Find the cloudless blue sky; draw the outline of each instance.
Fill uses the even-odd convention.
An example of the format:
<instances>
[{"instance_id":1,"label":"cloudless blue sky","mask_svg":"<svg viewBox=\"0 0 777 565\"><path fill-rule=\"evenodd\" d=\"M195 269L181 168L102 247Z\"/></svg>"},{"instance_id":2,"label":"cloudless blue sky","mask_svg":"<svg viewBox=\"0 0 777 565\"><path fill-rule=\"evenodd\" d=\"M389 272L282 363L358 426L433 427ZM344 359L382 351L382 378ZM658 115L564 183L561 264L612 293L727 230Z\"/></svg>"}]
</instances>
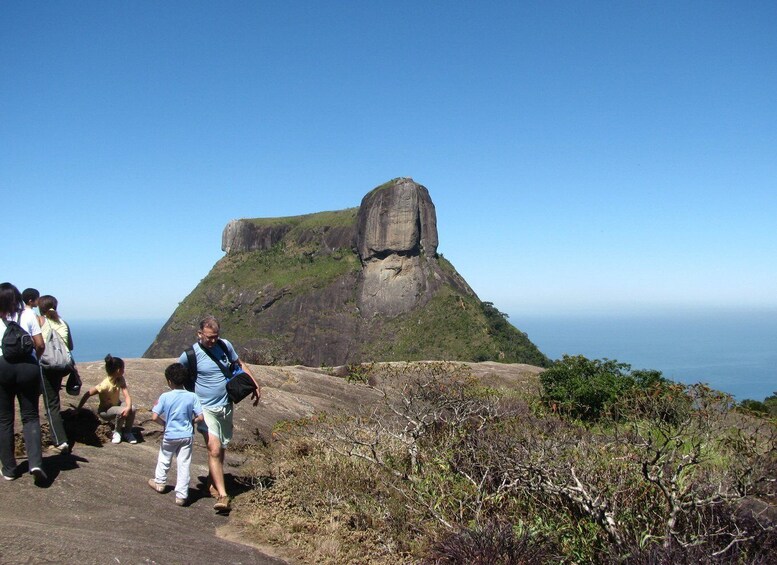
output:
<instances>
[{"instance_id":1,"label":"cloudless blue sky","mask_svg":"<svg viewBox=\"0 0 777 565\"><path fill-rule=\"evenodd\" d=\"M386 2L35 2L5 1L0 4L0 164L2 280L56 295L67 318L167 318L221 256L221 230L233 218L287 216L356 206L370 189L394 177L409 176L428 188L437 210L440 249L481 297L512 315L569 312L636 312L684 308L777 308L777 2L404 2Z\"/></svg>"}]
</instances>

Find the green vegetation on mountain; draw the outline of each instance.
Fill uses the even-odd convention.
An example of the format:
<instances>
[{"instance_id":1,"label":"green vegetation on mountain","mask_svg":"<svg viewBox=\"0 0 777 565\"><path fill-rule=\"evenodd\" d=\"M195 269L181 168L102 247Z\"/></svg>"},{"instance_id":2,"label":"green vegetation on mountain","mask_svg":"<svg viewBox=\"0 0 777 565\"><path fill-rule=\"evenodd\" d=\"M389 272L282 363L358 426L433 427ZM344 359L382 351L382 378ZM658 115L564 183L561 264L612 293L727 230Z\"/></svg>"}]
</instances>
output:
<instances>
[{"instance_id":1,"label":"green vegetation on mountain","mask_svg":"<svg viewBox=\"0 0 777 565\"><path fill-rule=\"evenodd\" d=\"M423 308L402 317L386 322L381 338L364 350L364 358L378 361L432 359L436 360L493 361L530 364L545 367L549 365L549 360L529 341L528 337L505 321L506 316L494 308L492 304L479 301L476 297L462 295L449 288L444 288Z\"/></svg>"},{"instance_id":2,"label":"green vegetation on mountain","mask_svg":"<svg viewBox=\"0 0 777 565\"><path fill-rule=\"evenodd\" d=\"M361 207L281 218L235 220L225 228L223 243L226 254L175 311L146 353L147 358L177 355L194 339L198 323L206 315L215 315L221 322L223 335L237 346L243 360L263 364L343 365L351 363L404 360L494 361L531 364L544 367L551 363L522 332L513 327L494 305L480 300L448 260L436 253L437 238L434 209L424 188L406 179L396 179L371 190L362 203L372 211L366 214Z\"/></svg>"},{"instance_id":3,"label":"green vegetation on mountain","mask_svg":"<svg viewBox=\"0 0 777 565\"><path fill-rule=\"evenodd\" d=\"M297 216L270 218L260 218L248 219L247 221L258 227L291 226L291 236L294 237L299 235L306 230L313 230L321 228L342 227L349 227L354 225L358 212L358 207L337 211L327 211Z\"/></svg>"}]
</instances>

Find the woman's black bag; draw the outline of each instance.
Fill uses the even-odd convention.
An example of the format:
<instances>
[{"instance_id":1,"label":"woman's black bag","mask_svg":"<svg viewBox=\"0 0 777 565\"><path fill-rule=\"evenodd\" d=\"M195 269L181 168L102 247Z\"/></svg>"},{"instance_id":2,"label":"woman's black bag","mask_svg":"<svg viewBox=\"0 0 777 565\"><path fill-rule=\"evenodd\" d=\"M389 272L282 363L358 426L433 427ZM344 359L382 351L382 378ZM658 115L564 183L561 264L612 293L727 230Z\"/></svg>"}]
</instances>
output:
<instances>
[{"instance_id":1,"label":"woman's black bag","mask_svg":"<svg viewBox=\"0 0 777 565\"><path fill-rule=\"evenodd\" d=\"M82 382L80 376L74 368L70 373L66 382L65 388L67 393L72 396L77 396L80 392L82 386Z\"/></svg>"}]
</instances>

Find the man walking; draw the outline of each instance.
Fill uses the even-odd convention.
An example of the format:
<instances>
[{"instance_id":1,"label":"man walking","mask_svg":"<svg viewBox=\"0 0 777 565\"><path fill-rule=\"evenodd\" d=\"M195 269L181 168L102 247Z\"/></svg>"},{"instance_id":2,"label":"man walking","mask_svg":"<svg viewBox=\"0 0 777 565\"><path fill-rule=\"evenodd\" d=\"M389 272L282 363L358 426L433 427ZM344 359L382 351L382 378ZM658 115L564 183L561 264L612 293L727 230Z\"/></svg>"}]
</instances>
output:
<instances>
[{"instance_id":1,"label":"man walking","mask_svg":"<svg viewBox=\"0 0 777 565\"><path fill-rule=\"evenodd\" d=\"M203 407L204 422L197 426L203 434L207 445L209 472L209 488L211 495L217 498L213 508L218 512L227 512L230 508L230 502L225 489L223 467L226 447L232 439L233 427L233 406L226 392L227 378L224 371L233 364L237 363L254 382L256 389L251 396L255 407L258 403L261 390L249 367L238 356L230 342L220 338L220 325L214 316L208 316L199 323L198 340L193 346L193 360L196 364L195 391ZM179 357L179 362L186 367L190 368L190 356L185 352Z\"/></svg>"}]
</instances>

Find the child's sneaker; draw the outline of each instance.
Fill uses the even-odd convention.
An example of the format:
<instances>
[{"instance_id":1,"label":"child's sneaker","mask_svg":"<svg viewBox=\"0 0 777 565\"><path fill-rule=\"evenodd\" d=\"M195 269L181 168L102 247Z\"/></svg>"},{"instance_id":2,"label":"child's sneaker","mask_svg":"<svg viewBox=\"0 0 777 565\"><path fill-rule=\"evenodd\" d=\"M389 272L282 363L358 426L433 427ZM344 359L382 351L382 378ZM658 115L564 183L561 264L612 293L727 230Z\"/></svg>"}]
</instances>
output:
<instances>
[{"instance_id":1,"label":"child's sneaker","mask_svg":"<svg viewBox=\"0 0 777 565\"><path fill-rule=\"evenodd\" d=\"M153 478L148 480L148 485L157 492L159 493L163 493L166 489L166 484L162 484L158 483Z\"/></svg>"},{"instance_id":2,"label":"child's sneaker","mask_svg":"<svg viewBox=\"0 0 777 565\"><path fill-rule=\"evenodd\" d=\"M33 467L30 471L34 478L34 481L36 485L40 484L44 482L48 479L47 475L43 469L39 467Z\"/></svg>"},{"instance_id":3,"label":"child's sneaker","mask_svg":"<svg viewBox=\"0 0 777 565\"><path fill-rule=\"evenodd\" d=\"M132 432L126 432L124 435L124 440L131 444L137 444L137 439Z\"/></svg>"},{"instance_id":4,"label":"child's sneaker","mask_svg":"<svg viewBox=\"0 0 777 565\"><path fill-rule=\"evenodd\" d=\"M186 505L187 500L184 498L182 498L176 497L175 502L176 505L182 507Z\"/></svg>"},{"instance_id":5,"label":"child's sneaker","mask_svg":"<svg viewBox=\"0 0 777 565\"><path fill-rule=\"evenodd\" d=\"M111 443L115 444L119 444L122 440L122 436L120 432L116 431L113 432Z\"/></svg>"},{"instance_id":6,"label":"child's sneaker","mask_svg":"<svg viewBox=\"0 0 777 565\"><path fill-rule=\"evenodd\" d=\"M51 447L50 451L57 454L67 454L70 452L70 448L68 442L64 442L59 445Z\"/></svg>"}]
</instances>

